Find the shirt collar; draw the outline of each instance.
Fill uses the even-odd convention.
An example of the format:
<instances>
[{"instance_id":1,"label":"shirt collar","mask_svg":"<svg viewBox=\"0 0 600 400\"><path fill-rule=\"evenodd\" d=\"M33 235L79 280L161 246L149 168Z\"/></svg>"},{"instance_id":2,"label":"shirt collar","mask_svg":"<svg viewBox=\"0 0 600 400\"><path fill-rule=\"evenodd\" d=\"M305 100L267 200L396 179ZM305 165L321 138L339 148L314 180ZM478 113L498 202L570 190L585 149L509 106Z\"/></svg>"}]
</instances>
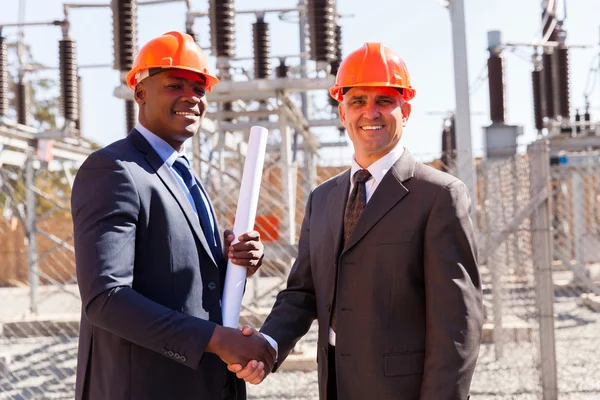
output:
<instances>
[{"instance_id":1,"label":"shirt collar","mask_svg":"<svg viewBox=\"0 0 600 400\"><path fill-rule=\"evenodd\" d=\"M180 156L185 154L184 150L180 153L176 151L173 147L161 138L155 134L150 131L138 122L135 128L149 143L163 161L170 168L172 168L174 161Z\"/></svg>"},{"instance_id":2,"label":"shirt collar","mask_svg":"<svg viewBox=\"0 0 600 400\"><path fill-rule=\"evenodd\" d=\"M404 151L404 147L398 143L391 151L370 165L367 169L370 173L373 179L378 183L382 180L385 175L400 158ZM355 159L355 155L353 155L352 160L350 179L352 184L352 178L357 171L364 168L359 166Z\"/></svg>"}]
</instances>

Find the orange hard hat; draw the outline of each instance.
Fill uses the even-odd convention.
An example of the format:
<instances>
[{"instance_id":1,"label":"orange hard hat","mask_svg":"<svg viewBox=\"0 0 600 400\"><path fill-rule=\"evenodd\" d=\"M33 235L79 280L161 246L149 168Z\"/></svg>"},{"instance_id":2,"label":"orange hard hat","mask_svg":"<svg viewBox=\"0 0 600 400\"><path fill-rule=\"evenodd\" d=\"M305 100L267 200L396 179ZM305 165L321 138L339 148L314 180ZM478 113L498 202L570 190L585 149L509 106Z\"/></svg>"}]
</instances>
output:
<instances>
[{"instance_id":1,"label":"orange hard hat","mask_svg":"<svg viewBox=\"0 0 600 400\"><path fill-rule=\"evenodd\" d=\"M378 42L368 42L363 46L349 54L341 63L337 72L335 84L330 89L330 95L335 99L341 102L343 99L344 88L363 86L371 86L392 87L402 89L401 91L403 100L408 101L415 97L416 91L411 85L408 70L404 62L395 52Z\"/></svg>"},{"instance_id":2,"label":"orange hard hat","mask_svg":"<svg viewBox=\"0 0 600 400\"><path fill-rule=\"evenodd\" d=\"M182 69L198 73L206 79L206 90L210 91L212 87L219 82L219 79L208 73L208 69L206 57L201 49L190 35L175 31L170 31L148 42L141 48L136 57L132 69L126 74L126 83L132 89L144 78L163 69Z\"/></svg>"}]
</instances>

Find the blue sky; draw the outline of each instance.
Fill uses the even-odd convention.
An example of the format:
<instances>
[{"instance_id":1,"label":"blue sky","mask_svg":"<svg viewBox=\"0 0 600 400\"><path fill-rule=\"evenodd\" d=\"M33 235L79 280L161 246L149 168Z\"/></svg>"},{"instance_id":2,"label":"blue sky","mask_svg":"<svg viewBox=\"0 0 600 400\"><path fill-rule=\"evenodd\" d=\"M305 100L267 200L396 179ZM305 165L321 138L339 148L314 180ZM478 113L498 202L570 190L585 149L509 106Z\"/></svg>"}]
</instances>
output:
<instances>
[{"instance_id":1,"label":"blue sky","mask_svg":"<svg viewBox=\"0 0 600 400\"><path fill-rule=\"evenodd\" d=\"M455 107L451 28L448 10L441 6L439 0L383 0L367 2L355 0L338 0L337 5L341 18L344 56L367 41L381 41L399 53L408 65L417 95L413 102L413 111L402 142L423 160L438 156L441 146L442 117ZM469 82L474 83L484 67L487 59L487 30L501 30L505 42L531 42L540 28L541 0L465 0L469 73ZM83 127L85 135L103 145L125 136L124 108L123 101L113 96L113 90L119 83L119 73L109 68L81 69L83 85ZM591 64L598 51L600 18L598 12L598 0L569 0L567 4L567 43L592 45L587 49L572 49L571 54L571 107L583 107L583 95ZM72 9L70 16L72 37L76 41L79 65L113 64L112 15L109 8L95 9ZM507 123L525 126L522 144L534 139L531 93L531 49L521 48L516 51L505 53L506 77ZM186 8L184 2L138 7L138 38L140 45L169 30L184 30ZM61 38L61 30L55 27L30 27L25 30L25 38L36 60L54 68L58 65L58 42ZM267 14L266 21L270 23L272 55L295 54L299 52L297 23L281 22L274 14ZM471 96L471 120L474 154L482 154L482 128L489 124L487 79ZM26 0L26 21L43 21L63 18L63 0ZM255 19L253 15L239 15L236 20L238 57L248 57L252 55L251 26ZM258 3L263 8L283 8L297 6L297 0L235 0L237 10L256 9ZM0 24L16 22L18 17L18 0L1 0ZM195 30L200 34L200 45L209 46L208 19L196 19ZM600 112L600 81L591 95L592 119ZM209 0L192 0L193 11L207 11ZM348 149L328 151L328 158L346 157ZM78 3L109 3L109 0L71 0ZM3 35L14 38L16 28L5 28ZM337 131L333 130L323 141L337 140ZM49 70L43 74L58 77L58 70ZM214 65L214 59L209 55L210 62Z\"/></svg>"}]
</instances>

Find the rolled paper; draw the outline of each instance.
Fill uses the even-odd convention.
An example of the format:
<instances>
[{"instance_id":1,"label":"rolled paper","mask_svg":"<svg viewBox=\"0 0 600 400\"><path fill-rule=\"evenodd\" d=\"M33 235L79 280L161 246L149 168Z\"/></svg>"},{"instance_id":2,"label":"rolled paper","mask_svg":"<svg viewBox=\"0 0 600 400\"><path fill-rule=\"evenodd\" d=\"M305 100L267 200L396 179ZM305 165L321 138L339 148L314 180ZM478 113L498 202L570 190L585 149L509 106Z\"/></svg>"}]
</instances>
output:
<instances>
[{"instance_id":1,"label":"rolled paper","mask_svg":"<svg viewBox=\"0 0 600 400\"><path fill-rule=\"evenodd\" d=\"M239 194L233 231L235 235L232 245L238 242L238 238L241 234L253 230L254 226L261 182L268 132L266 128L258 126L253 126L250 131L248 144ZM222 304L223 326L237 329L245 285L246 275L246 267L235 265L228 259Z\"/></svg>"}]
</instances>

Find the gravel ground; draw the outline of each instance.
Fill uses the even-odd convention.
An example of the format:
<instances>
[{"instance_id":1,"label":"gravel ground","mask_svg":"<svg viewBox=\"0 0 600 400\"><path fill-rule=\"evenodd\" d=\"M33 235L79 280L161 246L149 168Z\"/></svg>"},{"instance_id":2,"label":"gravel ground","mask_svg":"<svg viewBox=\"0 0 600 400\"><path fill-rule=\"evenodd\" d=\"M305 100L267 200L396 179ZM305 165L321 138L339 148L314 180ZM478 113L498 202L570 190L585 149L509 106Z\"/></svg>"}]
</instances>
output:
<instances>
[{"instance_id":1,"label":"gravel ground","mask_svg":"<svg viewBox=\"0 0 600 400\"><path fill-rule=\"evenodd\" d=\"M73 399L75 361L77 346L77 337L64 336L49 338L10 339L0 337L0 356L8 356L12 359L9 364L10 372L2 376L0 367L0 400L15 399ZM556 297L555 308L555 331L560 400L600 400L600 315L578 305L577 297L565 296ZM503 357L497 360L495 347L491 344L482 345L478 364L472 385L472 399L503 399L526 400L541 399L540 374L538 367L540 357L535 342L523 342L517 343L506 343L503 348ZM316 372L284 372L271 375L263 384L249 387L249 399L279 400L284 399L318 399L317 376ZM315 346L316 336L316 326L314 326L302 342L302 346ZM534 328L534 341L539 336Z\"/></svg>"}]
</instances>

